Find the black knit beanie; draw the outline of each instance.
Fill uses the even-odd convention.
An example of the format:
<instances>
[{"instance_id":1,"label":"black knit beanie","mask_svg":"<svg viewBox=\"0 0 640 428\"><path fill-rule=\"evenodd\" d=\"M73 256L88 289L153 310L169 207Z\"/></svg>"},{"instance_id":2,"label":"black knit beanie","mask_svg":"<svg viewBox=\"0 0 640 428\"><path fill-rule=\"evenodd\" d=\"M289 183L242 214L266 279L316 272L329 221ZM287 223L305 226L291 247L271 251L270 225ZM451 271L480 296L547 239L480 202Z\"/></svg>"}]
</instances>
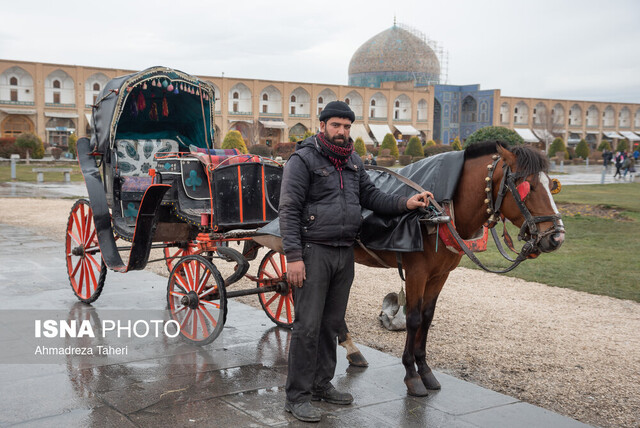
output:
<instances>
[{"instance_id":1,"label":"black knit beanie","mask_svg":"<svg viewBox=\"0 0 640 428\"><path fill-rule=\"evenodd\" d=\"M332 101L327 104L324 108L320 114L319 119L321 122L325 122L332 117L336 117L349 119L353 123L355 120L355 116L354 112L350 109L349 105L342 101Z\"/></svg>"}]
</instances>

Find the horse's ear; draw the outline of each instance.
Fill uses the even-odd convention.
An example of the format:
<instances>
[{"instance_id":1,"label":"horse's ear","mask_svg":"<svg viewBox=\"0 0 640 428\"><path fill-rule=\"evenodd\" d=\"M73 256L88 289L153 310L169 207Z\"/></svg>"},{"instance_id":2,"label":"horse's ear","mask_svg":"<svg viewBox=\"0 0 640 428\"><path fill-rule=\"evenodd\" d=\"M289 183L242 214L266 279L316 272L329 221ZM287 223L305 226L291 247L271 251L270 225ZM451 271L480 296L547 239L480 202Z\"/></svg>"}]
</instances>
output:
<instances>
[{"instance_id":1,"label":"horse's ear","mask_svg":"<svg viewBox=\"0 0 640 428\"><path fill-rule=\"evenodd\" d=\"M500 156L503 160L511 169L511 170L515 171L516 163L516 156L511 152L507 149L503 147L499 144L497 144L497 151Z\"/></svg>"}]
</instances>

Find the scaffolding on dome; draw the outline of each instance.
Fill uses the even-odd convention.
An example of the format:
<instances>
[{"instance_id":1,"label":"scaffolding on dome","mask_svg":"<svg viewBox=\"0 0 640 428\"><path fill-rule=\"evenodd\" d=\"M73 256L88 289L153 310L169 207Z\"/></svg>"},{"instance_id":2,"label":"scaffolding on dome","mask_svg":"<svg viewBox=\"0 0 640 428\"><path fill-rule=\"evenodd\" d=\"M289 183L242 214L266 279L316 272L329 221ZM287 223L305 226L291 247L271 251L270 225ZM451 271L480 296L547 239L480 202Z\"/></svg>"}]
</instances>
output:
<instances>
[{"instance_id":1,"label":"scaffolding on dome","mask_svg":"<svg viewBox=\"0 0 640 428\"><path fill-rule=\"evenodd\" d=\"M428 38L424 33L417 29L408 25L401 23L396 23L394 16L394 24L415 36L427 44L435 53L440 63L440 75L438 81L426 81L424 76L420 76L414 73L416 84L416 86L423 86L442 83L443 84L448 84L448 74L449 52L443 48L443 47L438 41Z\"/></svg>"}]
</instances>

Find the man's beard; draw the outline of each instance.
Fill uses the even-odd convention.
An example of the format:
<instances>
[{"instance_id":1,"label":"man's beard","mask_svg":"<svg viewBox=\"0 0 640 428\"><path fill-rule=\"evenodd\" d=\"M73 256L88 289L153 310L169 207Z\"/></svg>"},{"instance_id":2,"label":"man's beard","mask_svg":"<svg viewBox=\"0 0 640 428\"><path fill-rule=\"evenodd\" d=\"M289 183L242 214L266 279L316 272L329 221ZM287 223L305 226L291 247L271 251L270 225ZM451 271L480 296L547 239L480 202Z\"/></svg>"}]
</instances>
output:
<instances>
[{"instance_id":1,"label":"man's beard","mask_svg":"<svg viewBox=\"0 0 640 428\"><path fill-rule=\"evenodd\" d=\"M342 136L338 135L332 136L334 137L329 137L325 134L326 139L333 144L340 146L344 146L348 143L348 139L343 135Z\"/></svg>"}]
</instances>

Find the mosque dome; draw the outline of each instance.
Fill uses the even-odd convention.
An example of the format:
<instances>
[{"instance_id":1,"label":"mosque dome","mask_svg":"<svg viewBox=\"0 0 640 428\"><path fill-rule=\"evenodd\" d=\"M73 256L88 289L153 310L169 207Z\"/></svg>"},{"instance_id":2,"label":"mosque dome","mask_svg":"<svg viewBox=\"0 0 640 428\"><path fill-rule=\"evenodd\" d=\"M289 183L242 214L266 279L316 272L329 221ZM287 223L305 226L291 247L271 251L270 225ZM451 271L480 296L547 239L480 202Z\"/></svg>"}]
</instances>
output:
<instances>
[{"instance_id":1,"label":"mosque dome","mask_svg":"<svg viewBox=\"0 0 640 428\"><path fill-rule=\"evenodd\" d=\"M403 28L396 25L376 35L361 45L352 57L349 66L349 85L354 86L379 87L383 81L415 81L415 86L424 86L439 82L440 70L440 63L435 53L424 40Z\"/></svg>"}]
</instances>

